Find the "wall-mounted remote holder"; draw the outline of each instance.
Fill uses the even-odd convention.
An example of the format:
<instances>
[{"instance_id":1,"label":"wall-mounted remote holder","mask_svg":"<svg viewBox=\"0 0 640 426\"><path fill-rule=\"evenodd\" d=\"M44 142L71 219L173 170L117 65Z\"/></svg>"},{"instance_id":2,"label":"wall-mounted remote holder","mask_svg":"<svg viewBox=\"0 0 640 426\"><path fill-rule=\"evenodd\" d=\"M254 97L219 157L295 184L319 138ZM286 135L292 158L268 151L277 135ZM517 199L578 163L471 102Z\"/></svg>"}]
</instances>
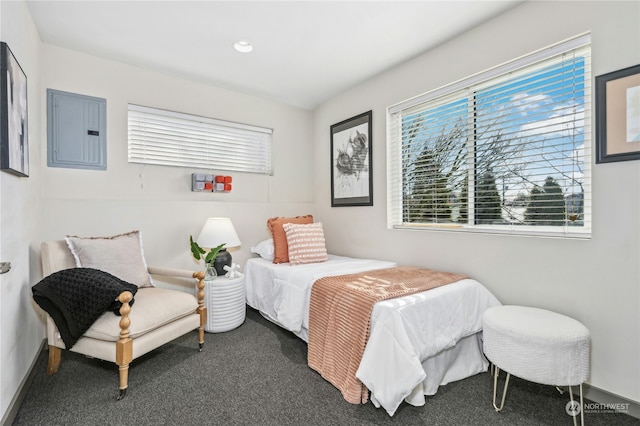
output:
<instances>
[{"instance_id":1,"label":"wall-mounted remote holder","mask_svg":"<svg viewBox=\"0 0 640 426\"><path fill-rule=\"evenodd\" d=\"M197 192L230 192L232 188L232 176L227 176L199 173L192 173L192 186L191 190Z\"/></svg>"}]
</instances>

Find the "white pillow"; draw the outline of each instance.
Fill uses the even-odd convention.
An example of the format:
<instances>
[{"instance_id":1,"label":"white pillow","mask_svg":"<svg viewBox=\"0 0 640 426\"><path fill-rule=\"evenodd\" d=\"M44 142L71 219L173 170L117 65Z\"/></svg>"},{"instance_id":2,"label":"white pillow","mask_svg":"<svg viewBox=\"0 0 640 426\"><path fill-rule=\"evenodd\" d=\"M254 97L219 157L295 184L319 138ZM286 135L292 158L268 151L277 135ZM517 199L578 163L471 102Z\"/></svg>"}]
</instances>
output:
<instances>
[{"instance_id":1,"label":"white pillow","mask_svg":"<svg viewBox=\"0 0 640 426\"><path fill-rule=\"evenodd\" d=\"M261 242L255 246L250 249L252 253L257 254L264 259L270 261L274 261L274 243L272 238L270 238Z\"/></svg>"},{"instance_id":2,"label":"white pillow","mask_svg":"<svg viewBox=\"0 0 640 426\"><path fill-rule=\"evenodd\" d=\"M144 256L140 231L135 230L130 232L109 237L87 237L67 236L65 239L70 250L74 256L77 267L93 268L107 272L140 288L153 286L153 282L149 274Z\"/></svg>"}]
</instances>

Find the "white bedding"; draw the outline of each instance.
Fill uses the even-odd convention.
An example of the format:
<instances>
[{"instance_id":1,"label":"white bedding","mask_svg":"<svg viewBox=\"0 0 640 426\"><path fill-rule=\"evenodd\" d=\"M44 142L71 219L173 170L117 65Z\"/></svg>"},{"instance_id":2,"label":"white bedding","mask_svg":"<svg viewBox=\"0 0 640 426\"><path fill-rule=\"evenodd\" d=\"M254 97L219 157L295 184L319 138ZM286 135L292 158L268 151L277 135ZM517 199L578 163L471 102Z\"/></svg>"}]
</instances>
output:
<instances>
[{"instance_id":1,"label":"white bedding","mask_svg":"<svg viewBox=\"0 0 640 426\"><path fill-rule=\"evenodd\" d=\"M356 375L371 392L371 399L377 408L381 406L392 416L403 400L412 405L420 406L425 404L425 395L435 395L438 386L473 375L486 370L487 362L482 353L480 338L483 314L486 309L501 304L484 286L471 278L406 297L377 302L372 313L370 337ZM248 305L259 311L269 319L307 341L310 289L315 280L324 276L348 274L397 266L391 262L367 259L359 259L330 255L327 262L303 265L275 264L260 258L248 259L245 268L246 296Z\"/></svg>"}]
</instances>

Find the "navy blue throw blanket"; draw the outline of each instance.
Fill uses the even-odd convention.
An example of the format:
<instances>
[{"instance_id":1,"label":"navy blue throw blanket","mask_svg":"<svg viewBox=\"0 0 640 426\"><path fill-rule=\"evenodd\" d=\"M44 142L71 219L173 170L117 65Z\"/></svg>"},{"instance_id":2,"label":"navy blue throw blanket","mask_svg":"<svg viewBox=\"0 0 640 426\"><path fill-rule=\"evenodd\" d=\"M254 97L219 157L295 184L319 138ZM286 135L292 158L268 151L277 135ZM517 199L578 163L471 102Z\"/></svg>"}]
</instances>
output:
<instances>
[{"instance_id":1,"label":"navy blue throw blanket","mask_svg":"<svg viewBox=\"0 0 640 426\"><path fill-rule=\"evenodd\" d=\"M33 297L36 303L52 317L58 329L67 349L71 348L77 341L105 311L110 310L119 315L119 310L122 304L116 298L124 291L129 291L135 295L137 291L137 286L124 281L106 272L91 268L72 268L56 272L46 277L32 287ZM132 299L130 305L134 304Z\"/></svg>"}]
</instances>

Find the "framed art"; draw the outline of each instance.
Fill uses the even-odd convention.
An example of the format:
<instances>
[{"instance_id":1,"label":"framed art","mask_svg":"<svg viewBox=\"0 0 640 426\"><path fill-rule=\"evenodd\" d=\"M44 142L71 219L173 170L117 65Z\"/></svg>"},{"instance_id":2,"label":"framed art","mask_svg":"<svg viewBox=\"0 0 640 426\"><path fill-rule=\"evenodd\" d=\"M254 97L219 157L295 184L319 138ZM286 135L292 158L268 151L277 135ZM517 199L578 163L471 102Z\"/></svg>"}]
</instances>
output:
<instances>
[{"instance_id":1,"label":"framed art","mask_svg":"<svg viewBox=\"0 0 640 426\"><path fill-rule=\"evenodd\" d=\"M636 65L596 77L596 163L614 162L640 159L640 65Z\"/></svg>"},{"instance_id":2,"label":"framed art","mask_svg":"<svg viewBox=\"0 0 640 426\"><path fill-rule=\"evenodd\" d=\"M10 172L19 176L29 176L29 159L27 107L27 80L26 75L6 43L0 42L0 124L0 169Z\"/></svg>"},{"instance_id":3,"label":"framed art","mask_svg":"<svg viewBox=\"0 0 640 426\"><path fill-rule=\"evenodd\" d=\"M331 140L331 207L352 206L373 206L372 179L372 111L369 111L330 126Z\"/></svg>"}]
</instances>

